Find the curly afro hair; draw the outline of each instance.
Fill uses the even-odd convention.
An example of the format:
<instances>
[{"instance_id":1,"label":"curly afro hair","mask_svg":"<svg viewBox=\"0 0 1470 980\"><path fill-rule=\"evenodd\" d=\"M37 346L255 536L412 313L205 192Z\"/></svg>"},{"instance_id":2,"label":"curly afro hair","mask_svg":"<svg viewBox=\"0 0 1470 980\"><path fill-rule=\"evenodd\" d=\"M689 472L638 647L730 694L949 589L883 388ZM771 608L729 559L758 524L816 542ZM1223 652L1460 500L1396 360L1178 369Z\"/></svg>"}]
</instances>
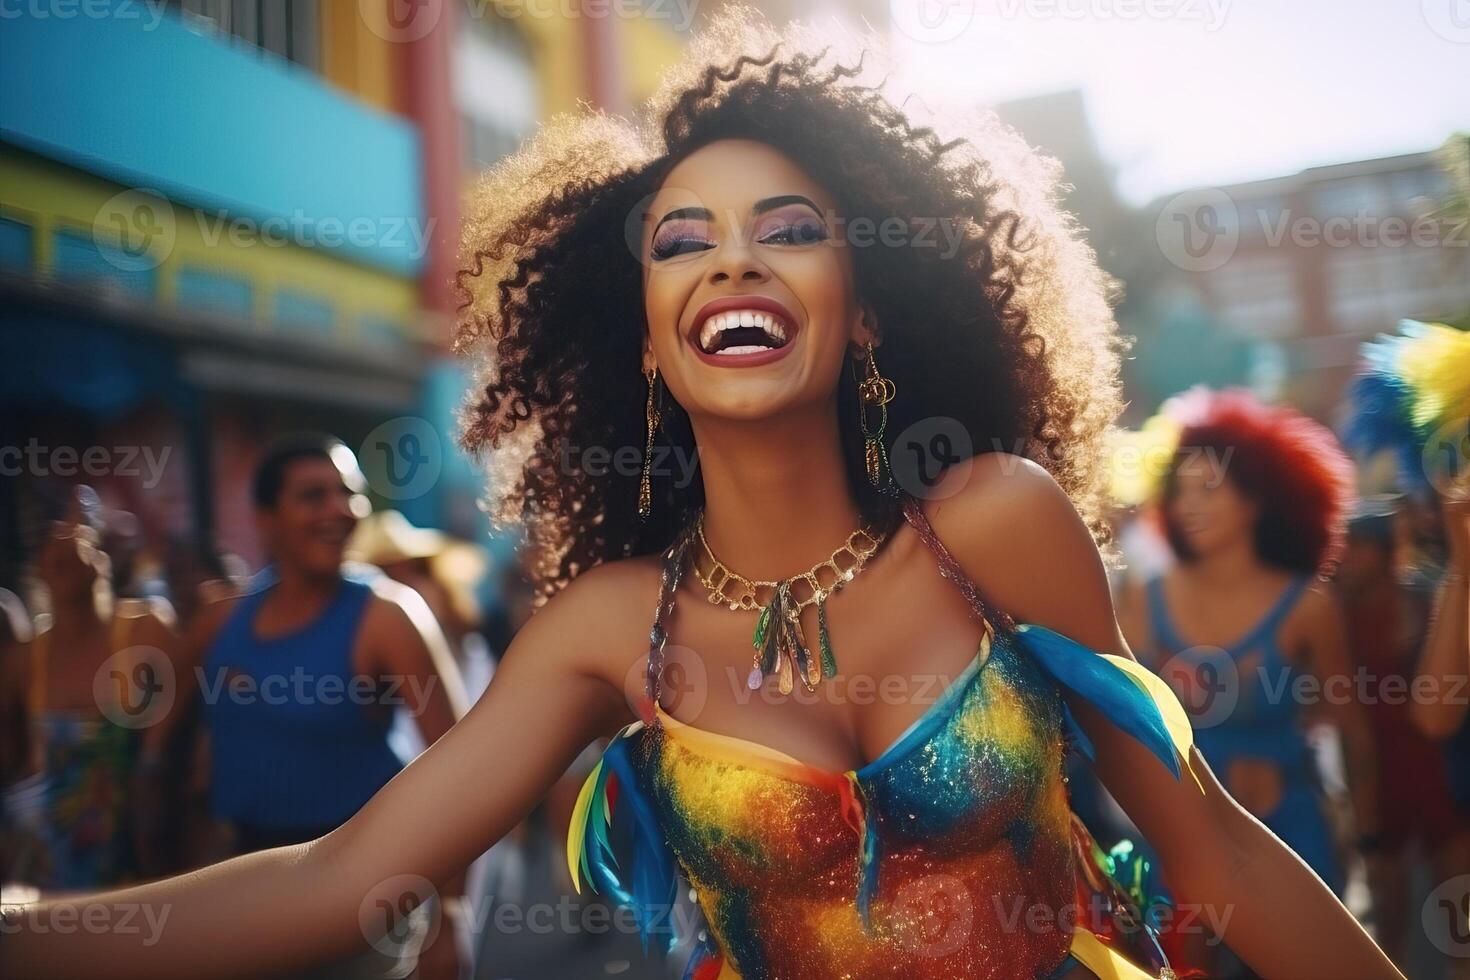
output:
<instances>
[{"instance_id":1,"label":"curly afro hair","mask_svg":"<svg viewBox=\"0 0 1470 980\"><path fill-rule=\"evenodd\" d=\"M642 207L672 166L697 148L725 137L760 140L780 150L832 193L850 224L909 228L903 245L878 244L853 250L859 297L873 308L883 336L882 370L897 384L888 427L890 437L922 419L955 419L970 433L975 453L1003 450L1035 459L1068 493L1100 542L1105 541L1103 443L1121 407L1117 372L1122 348L1111 309L1116 283L1101 270L1074 219L1060 208L1060 164L1035 152L989 111L946 112L943 121L923 120L885 94L881 47L871 40L847 49L799 24L777 30L748 8L724 8L665 76L660 89L634 121L589 112L552 119L517 153L483 175L468 202L458 283L462 297L455 349L483 367L464 417L461 445L486 459L490 474L488 509L498 525L524 525L532 578L543 601L579 572L610 559L662 550L703 498L702 483L654 471L652 518L639 522L637 468L568 466L568 451L592 446L643 453L646 386L639 367L644 325L641 263L632 245ZM844 452L858 504L871 516L885 505L865 481L854 391L842 391ZM695 459L688 417L676 405L665 405L663 440ZM952 250L921 246L923 232L939 221L956 230Z\"/></svg>"},{"instance_id":2,"label":"curly afro hair","mask_svg":"<svg viewBox=\"0 0 1470 980\"><path fill-rule=\"evenodd\" d=\"M1226 460L1225 478L1260 507L1254 530L1255 548L1262 561L1292 572L1328 574L1340 559L1346 538L1347 519L1356 497L1354 466L1329 428L1289 407L1265 405L1246 389L1214 391L1200 387L1174 399L1168 411L1183 423L1178 448L1164 477L1160 513L1167 539L1178 557L1188 562L1194 557L1183 534L1170 514L1178 467L1192 454L1211 451L1216 459Z\"/></svg>"}]
</instances>

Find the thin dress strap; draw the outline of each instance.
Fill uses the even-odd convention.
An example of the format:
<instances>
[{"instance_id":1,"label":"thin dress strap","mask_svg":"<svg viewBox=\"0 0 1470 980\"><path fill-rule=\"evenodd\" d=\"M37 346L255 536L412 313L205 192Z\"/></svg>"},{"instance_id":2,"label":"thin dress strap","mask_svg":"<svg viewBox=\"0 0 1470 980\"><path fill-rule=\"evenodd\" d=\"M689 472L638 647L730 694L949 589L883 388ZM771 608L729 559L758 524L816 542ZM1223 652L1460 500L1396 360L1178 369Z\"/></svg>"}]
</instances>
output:
<instances>
[{"instance_id":1,"label":"thin dress strap","mask_svg":"<svg viewBox=\"0 0 1470 980\"><path fill-rule=\"evenodd\" d=\"M1183 651L1188 645L1181 640L1174 628L1167 606L1167 601L1163 591L1163 575L1157 575L1148 580L1146 588L1147 600L1153 644L1157 651L1167 656Z\"/></svg>"},{"instance_id":2,"label":"thin dress strap","mask_svg":"<svg viewBox=\"0 0 1470 980\"><path fill-rule=\"evenodd\" d=\"M650 634L650 646L645 669L645 697L639 713L646 725L653 725L657 719L656 709L659 702L660 682L664 664L665 648L668 636L667 619L672 614L678 587L684 573L688 551L694 536L692 524L684 527L664 552L659 592Z\"/></svg>"},{"instance_id":3,"label":"thin dress strap","mask_svg":"<svg viewBox=\"0 0 1470 980\"><path fill-rule=\"evenodd\" d=\"M981 620L1008 634L1014 631L1016 624L1010 615L987 601L972 580L968 577L952 554L936 534L922 508L922 504L915 496L905 494L902 505L904 516L935 555L941 574L952 581L959 589L970 605L972 610Z\"/></svg>"},{"instance_id":4,"label":"thin dress strap","mask_svg":"<svg viewBox=\"0 0 1470 980\"><path fill-rule=\"evenodd\" d=\"M1266 658L1275 661L1281 660L1282 656L1276 636L1281 626L1288 617L1302 595L1315 579L1314 575L1307 574L1299 576L1291 582L1252 632L1237 645L1237 652L1244 652L1258 645L1266 647Z\"/></svg>"}]
</instances>

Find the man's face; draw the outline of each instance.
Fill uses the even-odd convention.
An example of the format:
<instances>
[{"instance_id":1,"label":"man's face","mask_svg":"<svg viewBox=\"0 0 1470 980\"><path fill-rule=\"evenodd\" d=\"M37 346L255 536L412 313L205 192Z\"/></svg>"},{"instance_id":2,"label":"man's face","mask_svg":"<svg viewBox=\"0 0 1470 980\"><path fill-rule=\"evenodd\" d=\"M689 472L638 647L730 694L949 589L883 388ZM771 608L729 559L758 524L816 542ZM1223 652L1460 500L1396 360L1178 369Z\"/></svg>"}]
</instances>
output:
<instances>
[{"instance_id":1,"label":"man's face","mask_svg":"<svg viewBox=\"0 0 1470 980\"><path fill-rule=\"evenodd\" d=\"M366 500L351 484L351 476L331 460L323 458L302 458L287 464L281 489L274 508L257 511L260 528L274 559L280 564L316 575L333 574L341 566L347 541L361 515L366 512Z\"/></svg>"}]
</instances>

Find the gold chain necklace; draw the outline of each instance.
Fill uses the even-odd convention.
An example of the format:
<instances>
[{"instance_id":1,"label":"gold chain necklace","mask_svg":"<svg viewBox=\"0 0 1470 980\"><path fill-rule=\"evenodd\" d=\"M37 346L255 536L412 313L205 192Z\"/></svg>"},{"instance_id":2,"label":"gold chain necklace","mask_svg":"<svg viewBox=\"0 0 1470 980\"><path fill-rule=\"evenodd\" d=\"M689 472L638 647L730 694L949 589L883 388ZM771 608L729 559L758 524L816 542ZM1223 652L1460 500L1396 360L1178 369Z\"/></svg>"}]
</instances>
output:
<instances>
[{"instance_id":1,"label":"gold chain necklace","mask_svg":"<svg viewBox=\"0 0 1470 980\"><path fill-rule=\"evenodd\" d=\"M732 570L713 553L704 534L704 516L701 512L696 527L702 555L696 555L692 564L711 604L724 606L733 611L760 611L751 641L754 648L753 664L746 683L751 690L759 689L766 675L777 673L780 693L789 694L794 687L793 676L800 677L806 690L813 693L822 678L838 672L831 644L825 606L827 598L852 580L880 547L885 535L866 525L854 531L830 557L806 571L780 581L752 580ZM819 629L819 658L814 658L805 640L799 616L803 609L817 604ZM701 567L701 558L709 559L709 571ZM797 589L807 593L798 598Z\"/></svg>"}]
</instances>

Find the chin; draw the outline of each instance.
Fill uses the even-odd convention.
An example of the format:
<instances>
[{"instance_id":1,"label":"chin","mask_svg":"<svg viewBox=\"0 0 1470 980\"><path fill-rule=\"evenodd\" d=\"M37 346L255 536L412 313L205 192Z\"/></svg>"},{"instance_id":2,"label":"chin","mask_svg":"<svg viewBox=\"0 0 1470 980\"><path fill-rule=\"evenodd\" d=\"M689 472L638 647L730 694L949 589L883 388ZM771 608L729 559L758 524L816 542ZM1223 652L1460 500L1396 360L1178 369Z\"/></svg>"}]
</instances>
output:
<instances>
[{"instance_id":1,"label":"chin","mask_svg":"<svg viewBox=\"0 0 1470 980\"><path fill-rule=\"evenodd\" d=\"M784 414L821 401L827 397L827 392L819 390L801 377L786 377L700 378L695 381L698 394L695 412L717 419L737 421L755 421L780 417Z\"/></svg>"},{"instance_id":2,"label":"chin","mask_svg":"<svg viewBox=\"0 0 1470 980\"><path fill-rule=\"evenodd\" d=\"M322 554L315 554L308 556L305 563L308 571L314 575L325 577L339 572L344 561L344 553L340 552Z\"/></svg>"}]
</instances>

